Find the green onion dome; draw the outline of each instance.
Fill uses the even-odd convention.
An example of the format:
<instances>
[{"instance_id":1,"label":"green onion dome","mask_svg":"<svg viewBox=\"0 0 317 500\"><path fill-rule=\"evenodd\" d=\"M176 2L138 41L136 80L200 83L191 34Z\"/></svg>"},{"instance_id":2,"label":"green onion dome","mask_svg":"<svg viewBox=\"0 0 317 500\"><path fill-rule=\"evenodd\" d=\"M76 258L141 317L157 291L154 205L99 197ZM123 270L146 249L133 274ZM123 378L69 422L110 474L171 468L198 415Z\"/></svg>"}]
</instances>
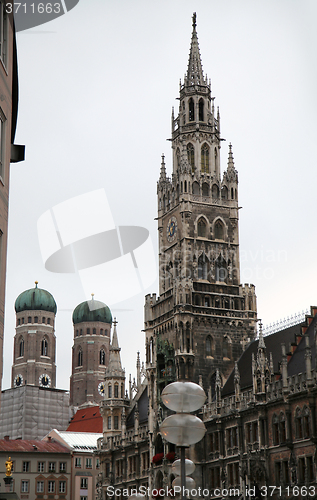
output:
<instances>
[{"instance_id":1,"label":"green onion dome","mask_svg":"<svg viewBox=\"0 0 317 500\"><path fill-rule=\"evenodd\" d=\"M112 315L110 310L108 306L102 302L94 300L92 295L92 300L86 301L80 304L74 309L72 319L74 324L85 322L101 322L111 324L112 322Z\"/></svg>"},{"instance_id":2,"label":"green onion dome","mask_svg":"<svg viewBox=\"0 0 317 500\"><path fill-rule=\"evenodd\" d=\"M27 310L40 310L44 311L53 312L55 315L57 311L57 306L54 298L52 294L45 290L38 288L38 282L35 282L35 288L30 289L23 292L18 296L15 302L15 309L16 313L21 312Z\"/></svg>"}]
</instances>

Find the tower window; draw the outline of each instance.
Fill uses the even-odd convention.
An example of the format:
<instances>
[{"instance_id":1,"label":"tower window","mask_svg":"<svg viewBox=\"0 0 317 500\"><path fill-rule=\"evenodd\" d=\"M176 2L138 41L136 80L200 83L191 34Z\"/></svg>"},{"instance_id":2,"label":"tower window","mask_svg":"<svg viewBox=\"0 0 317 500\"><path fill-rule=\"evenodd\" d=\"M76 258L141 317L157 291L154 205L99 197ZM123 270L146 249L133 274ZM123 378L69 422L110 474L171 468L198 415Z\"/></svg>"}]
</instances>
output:
<instances>
[{"instance_id":1,"label":"tower window","mask_svg":"<svg viewBox=\"0 0 317 500\"><path fill-rule=\"evenodd\" d=\"M31 323L31 317L28 317L28 323Z\"/></svg>"},{"instance_id":2,"label":"tower window","mask_svg":"<svg viewBox=\"0 0 317 500\"><path fill-rule=\"evenodd\" d=\"M207 183L203 183L202 186L202 195L207 197L208 195L209 197L209 187Z\"/></svg>"},{"instance_id":3,"label":"tower window","mask_svg":"<svg viewBox=\"0 0 317 500\"><path fill-rule=\"evenodd\" d=\"M108 416L107 423L107 427L110 431L111 427L111 416Z\"/></svg>"},{"instance_id":4,"label":"tower window","mask_svg":"<svg viewBox=\"0 0 317 500\"><path fill-rule=\"evenodd\" d=\"M221 195L222 199L227 200L228 198L228 188L225 186L224 185L221 191Z\"/></svg>"},{"instance_id":5,"label":"tower window","mask_svg":"<svg viewBox=\"0 0 317 500\"><path fill-rule=\"evenodd\" d=\"M24 355L24 341L23 338L20 342L19 349L19 357L23 357Z\"/></svg>"},{"instance_id":6,"label":"tower window","mask_svg":"<svg viewBox=\"0 0 317 500\"><path fill-rule=\"evenodd\" d=\"M198 229L198 236L202 237L206 237L206 224L203 218L202 218L200 219L199 219L197 227Z\"/></svg>"},{"instance_id":7,"label":"tower window","mask_svg":"<svg viewBox=\"0 0 317 500\"><path fill-rule=\"evenodd\" d=\"M194 195L198 195L200 194L200 190L198 182L195 181L192 185L192 191Z\"/></svg>"},{"instance_id":8,"label":"tower window","mask_svg":"<svg viewBox=\"0 0 317 500\"><path fill-rule=\"evenodd\" d=\"M87 328L87 335L90 335L90 328Z\"/></svg>"},{"instance_id":9,"label":"tower window","mask_svg":"<svg viewBox=\"0 0 317 500\"><path fill-rule=\"evenodd\" d=\"M121 384L121 397L123 400L124 396L124 384Z\"/></svg>"},{"instance_id":10,"label":"tower window","mask_svg":"<svg viewBox=\"0 0 317 500\"><path fill-rule=\"evenodd\" d=\"M229 354L228 341L227 337L224 337L223 342L223 357L228 358L229 358Z\"/></svg>"},{"instance_id":11,"label":"tower window","mask_svg":"<svg viewBox=\"0 0 317 500\"><path fill-rule=\"evenodd\" d=\"M116 414L114 417L114 429L117 430L119 429L119 418Z\"/></svg>"},{"instance_id":12,"label":"tower window","mask_svg":"<svg viewBox=\"0 0 317 500\"><path fill-rule=\"evenodd\" d=\"M207 279L207 265L206 258L204 254L203 254L199 257L198 262L198 279Z\"/></svg>"},{"instance_id":13,"label":"tower window","mask_svg":"<svg viewBox=\"0 0 317 500\"><path fill-rule=\"evenodd\" d=\"M206 355L208 356L212 356L212 339L210 335L208 335L206 339Z\"/></svg>"},{"instance_id":14,"label":"tower window","mask_svg":"<svg viewBox=\"0 0 317 500\"><path fill-rule=\"evenodd\" d=\"M200 99L199 102L199 121L204 121L204 103L203 99Z\"/></svg>"},{"instance_id":15,"label":"tower window","mask_svg":"<svg viewBox=\"0 0 317 500\"><path fill-rule=\"evenodd\" d=\"M188 103L189 107L189 121L194 121L194 102L192 98L190 98Z\"/></svg>"},{"instance_id":16,"label":"tower window","mask_svg":"<svg viewBox=\"0 0 317 500\"><path fill-rule=\"evenodd\" d=\"M43 339L41 343L41 355L44 356L48 356L48 343L46 339Z\"/></svg>"},{"instance_id":17,"label":"tower window","mask_svg":"<svg viewBox=\"0 0 317 500\"><path fill-rule=\"evenodd\" d=\"M106 363L105 364L106 359L105 352L102 348L100 351L100 365L105 365Z\"/></svg>"},{"instance_id":18,"label":"tower window","mask_svg":"<svg viewBox=\"0 0 317 500\"><path fill-rule=\"evenodd\" d=\"M47 324L49 324L50 326L51 320L50 322L50 318L47 319Z\"/></svg>"},{"instance_id":19,"label":"tower window","mask_svg":"<svg viewBox=\"0 0 317 500\"><path fill-rule=\"evenodd\" d=\"M108 398L112 398L112 388L111 384L109 384L108 389Z\"/></svg>"},{"instance_id":20,"label":"tower window","mask_svg":"<svg viewBox=\"0 0 317 500\"><path fill-rule=\"evenodd\" d=\"M100 334L102 337L103 333L103 329L100 329Z\"/></svg>"},{"instance_id":21,"label":"tower window","mask_svg":"<svg viewBox=\"0 0 317 500\"><path fill-rule=\"evenodd\" d=\"M117 398L118 398L119 391L119 387L118 384L115 384L114 387L114 397Z\"/></svg>"},{"instance_id":22,"label":"tower window","mask_svg":"<svg viewBox=\"0 0 317 500\"><path fill-rule=\"evenodd\" d=\"M207 145L208 144L204 144L201 149L201 172L204 173L209 173L209 149Z\"/></svg>"},{"instance_id":23,"label":"tower window","mask_svg":"<svg viewBox=\"0 0 317 500\"><path fill-rule=\"evenodd\" d=\"M45 324L45 317L42 317L42 323Z\"/></svg>"},{"instance_id":24,"label":"tower window","mask_svg":"<svg viewBox=\"0 0 317 500\"><path fill-rule=\"evenodd\" d=\"M34 323L38 323L38 318L36 315L34 318Z\"/></svg>"},{"instance_id":25,"label":"tower window","mask_svg":"<svg viewBox=\"0 0 317 500\"><path fill-rule=\"evenodd\" d=\"M194 172L195 168L195 161L194 146L190 143L188 143L187 146L187 150L188 162L192 169L192 172Z\"/></svg>"},{"instance_id":26,"label":"tower window","mask_svg":"<svg viewBox=\"0 0 317 500\"><path fill-rule=\"evenodd\" d=\"M24 324L24 317L22 317L21 320L21 324Z\"/></svg>"},{"instance_id":27,"label":"tower window","mask_svg":"<svg viewBox=\"0 0 317 500\"><path fill-rule=\"evenodd\" d=\"M20 319L17 320L17 325L20 325Z\"/></svg>"},{"instance_id":28,"label":"tower window","mask_svg":"<svg viewBox=\"0 0 317 500\"><path fill-rule=\"evenodd\" d=\"M176 152L177 168L181 167L180 166L180 152L179 147Z\"/></svg>"},{"instance_id":29,"label":"tower window","mask_svg":"<svg viewBox=\"0 0 317 500\"><path fill-rule=\"evenodd\" d=\"M215 229L214 231L215 239L224 239L224 228L222 223L220 222L222 221L217 220L215 224Z\"/></svg>"},{"instance_id":30,"label":"tower window","mask_svg":"<svg viewBox=\"0 0 317 500\"><path fill-rule=\"evenodd\" d=\"M93 335L96 335L96 328L93 328Z\"/></svg>"},{"instance_id":31,"label":"tower window","mask_svg":"<svg viewBox=\"0 0 317 500\"><path fill-rule=\"evenodd\" d=\"M78 366L82 366L83 364L83 354L81 348L78 353Z\"/></svg>"}]
</instances>

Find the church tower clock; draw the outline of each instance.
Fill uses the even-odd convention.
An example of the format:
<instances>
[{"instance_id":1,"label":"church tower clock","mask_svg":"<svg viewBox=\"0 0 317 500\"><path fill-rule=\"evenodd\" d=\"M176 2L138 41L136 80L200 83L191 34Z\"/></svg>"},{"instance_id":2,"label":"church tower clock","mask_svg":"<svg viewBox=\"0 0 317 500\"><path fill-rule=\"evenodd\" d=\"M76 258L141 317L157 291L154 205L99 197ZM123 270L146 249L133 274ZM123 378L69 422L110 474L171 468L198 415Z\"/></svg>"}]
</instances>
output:
<instances>
[{"instance_id":1,"label":"church tower clock","mask_svg":"<svg viewBox=\"0 0 317 500\"><path fill-rule=\"evenodd\" d=\"M240 285L238 190L238 174L235 168L232 148L229 144L227 167L221 177L220 150L224 140L221 136L219 108L215 109L215 99L212 95L210 82L203 72L196 28L196 13L194 16L188 67L184 80L180 85L178 116L172 111L172 124L171 138L173 165L172 177L167 176L164 154L162 158L160 175L157 187L158 204L159 256L159 299L155 294L146 296L145 315L146 346L148 375L150 380L155 381L157 340L164 341L174 346L177 377L190 378L196 382L201 380L206 391L213 391L217 369L224 382L240 355L246 342L254 337L257 317L254 285Z\"/></svg>"}]
</instances>

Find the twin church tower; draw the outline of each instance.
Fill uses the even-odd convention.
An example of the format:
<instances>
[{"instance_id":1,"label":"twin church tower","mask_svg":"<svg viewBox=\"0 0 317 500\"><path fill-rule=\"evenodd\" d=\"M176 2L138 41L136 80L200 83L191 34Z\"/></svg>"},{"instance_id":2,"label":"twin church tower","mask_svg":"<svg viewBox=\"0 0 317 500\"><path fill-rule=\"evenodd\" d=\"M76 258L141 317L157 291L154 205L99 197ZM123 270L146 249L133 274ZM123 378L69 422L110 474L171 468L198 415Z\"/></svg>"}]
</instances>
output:
<instances>
[{"instance_id":1,"label":"twin church tower","mask_svg":"<svg viewBox=\"0 0 317 500\"><path fill-rule=\"evenodd\" d=\"M145 326L146 370L150 409L155 415L161 389L176 378L187 378L200 383L211 396L214 392L216 380L227 378L248 342L254 338L257 318L256 299L254 285L240 285L238 180L231 144L229 146L227 167L221 176L220 153L222 143L219 108L216 109L210 82L203 73L194 14L188 69L179 91L179 109L176 117L172 110L171 127L171 140L173 160L172 176L168 177L163 155L157 188L158 202L159 262L159 296L148 294L145 299ZM93 299L76 307L73 314L74 334L70 388L70 405L76 407L88 402L97 403L113 397L126 398L124 385L125 377L121 365L115 322L111 339L112 316L108 306ZM35 288L24 292L17 298L15 306L17 318L12 375L12 388L27 385L49 390L55 389L56 374L54 325L56 310L55 300L49 292L39 289L36 284ZM113 386L106 381L117 375L117 395L112 394Z\"/></svg>"}]
</instances>

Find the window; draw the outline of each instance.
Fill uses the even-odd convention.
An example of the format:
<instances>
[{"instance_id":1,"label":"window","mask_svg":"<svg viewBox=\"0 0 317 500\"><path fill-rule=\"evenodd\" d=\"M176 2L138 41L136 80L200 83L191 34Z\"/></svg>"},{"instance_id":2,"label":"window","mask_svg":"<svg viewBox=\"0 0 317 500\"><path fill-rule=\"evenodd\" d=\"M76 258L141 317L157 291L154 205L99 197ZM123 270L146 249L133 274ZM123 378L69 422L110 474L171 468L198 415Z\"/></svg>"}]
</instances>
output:
<instances>
[{"instance_id":1,"label":"window","mask_svg":"<svg viewBox=\"0 0 317 500\"><path fill-rule=\"evenodd\" d=\"M100 459L98 458L96 458L96 469L99 469L100 467Z\"/></svg>"},{"instance_id":2,"label":"window","mask_svg":"<svg viewBox=\"0 0 317 500\"><path fill-rule=\"evenodd\" d=\"M219 488L220 486L220 467L210 468L210 483L211 488Z\"/></svg>"},{"instance_id":3,"label":"window","mask_svg":"<svg viewBox=\"0 0 317 500\"><path fill-rule=\"evenodd\" d=\"M121 397L123 400L124 396L124 384L121 384Z\"/></svg>"},{"instance_id":4,"label":"window","mask_svg":"<svg viewBox=\"0 0 317 500\"><path fill-rule=\"evenodd\" d=\"M223 224L218 220L217 220L214 227L214 235L215 239L224 239L224 231Z\"/></svg>"},{"instance_id":5,"label":"window","mask_svg":"<svg viewBox=\"0 0 317 500\"><path fill-rule=\"evenodd\" d=\"M88 489L88 479L86 478L81 478L81 489Z\"/></svg>"},{"instance_id":6,"label":"window","mask_svg":"<svg viewBox=\"0 0 317 500\"><path fill-rule=\"evenodd\" d=\"M86 496L82 496L81 495L80 500L88 500L88 497Z\"/></svg>"},{"instance_id":7,"label":"window","mask_svg":"<svg viewBox=\"0 0 317 500\"><path fill-rule=\"evenodd\" d=\"M28 317L28 323L31 323L31 317Z\"/></svg>"},{"instance_id":8,"label":"window","mask_svg":"<svg viewBox=\"0 0 317 500\"><path fill-rule=\"evenodd\" d=\"M34 323L38 323L38 316L35 316L34 319Z\"/></svg>"},{"instance_id":9,"label":"window","mask_svg":"<svg viewBox=\"0 0 317 500\"><path fill-rule=\"evenodd\" d=\"M202 237L206 237L206 223L204 219L202 218L200 219L199 220L197 226L198 232L198 236Z\"/></svg>"},{"instance_id":10,"label":"window","mask_svg":"<svg viewBox=\"0 0 317 500\"><path fill-rule=\"evenodd\" d=\"M55 474L56 468L56 463L54 462L49 462L49 472L54 472Z\"/></svg>"},{"instance_id":11,"label":"window","mask_svg":"<svg viewBox=\"0 0 317 500\"><path fill-rule=\"evenodd\" d=\"M218 431L217 431L210 434L210 452L219 452L219 435Z\"/></svg>"},{"instance_id":12,"label":"window","mask_svg":"<svg viewBox=\"0 0 317 500\"><path fill-rule=\"evenodd\" d=\"M111 398L112 396L112 388L111 384L109 384L108 389L108 398Z\"/></svg>"},{"instance_id":13,"label":"window","mask_svg":"<svg viewBox=\"0 0 317 500\"><path fill-rule=\"evenodd\" d=\"M106 363L106 359L105 352L102 348L100 351L100 365L105 365Z\"/></svg>"},{"instance_id":14,"label":"window","mask_svg":"<svg viewBox=\"0 0 317 500\"><path fill-rule=\"evenodd\" d=\"M117 430L118 430L119 426L119 418L118 416L114 416L114 429Z\"/></svg>"},{"instance_id":15,"label":"window","mask_svg":"<svg viewBox=\"0 0 317 500\"><path fill-rule=\"evenodd\" d=\"M21 324L24 324L24 317L22 317L21 320Z\"/></svg>"},{"instance_id":16,"label":"window","mask_svg":"<svg viewBox=\"0 0 317 500\"><path fill-rule=\"evenodd\" d=\"M258 441L258 422L256 421L252 421L254 422L249 422L247 423L245 428L246 432L246 442L247 444L252 443L254 443Z\"/></svg>"},{"instance_id":17,"label":"window","mask_svg":"<svg viewBox=\"0 0 317 500\"><path fill-rule=\"evenodd\" d=\"M17 320L17 324L19 327L20 323L20 319Z\"/></svg>"},{"instance_id":18,"label":"window","mask_svg":"<svg viewBox=\"0 0 317 500\"><path fill-rule=\"evenodd\" d=\"M81 459L80 457L76 457L75 460L75 467L77 468L81 468Z\"/></svg>"},{"instance_id":19,"label":"window","mask_svg":"<svg viewBox=\"0 0 317 500\"><path fill-rule=\"evenodd\" d=\"M50 325L50 321L51 322L49 317L47 320L47 324Z\"/></svg>"},{"instance_id":20,"label":"window","mask_svg":"<svg viewBox=\"0 0 317 500\"><path fill-rule=\"evenodd\" d=\"M46 339L43 339L41 343L41 355L44 356L48 356L48 343Z\"/></svg>"},{"instance_id":21,"label":"window","mask_svg":"<svg viewBox=\"0 0 317 500\"><path fill-rule=\"evenodd\" d=\"M235 462L237 463L229 464L228 465L228 481L230 486L234 486L239 484L239 463Z\"/></svg>"},{"instance_id":22,"label":"window","mask_svg":"<svg viewBox=\"0 0 317 500\"><path fill-rule=\"evenodd\" d=\"M201 149L201 173L209 173L209 149L207 145L208 144L204 144Z\"/></svg>"},{"instance_id":23,"label":"window","mask_svg":"<svg viewBox=\"0 0 317 500\"><path fill-rule=\"evenodd\" d=\"M187 146L187 150L188 162L192 169L192 172L196 171L195 170L195 161L194 148L192 144L190 142Z\"/></svg>"},{"instance_id":24,"label":"window","mask_svg":"<svg viewBox=\"0 0 317 500\"><path fill-rule=\"evenodd\" d=\"M87 332L86 330L87 335L90 335L90 328L87 328Z\"/></svg>"},{"instance_id":25,"label":"window","mask_svg":"<svg viewBox=\"0 0 317 500\"><path fill-rule=\"evenodd\" d=\"M22 357L24 356L24 341L23 338L20 342L19 351L19 356Z\"/></svg>"},{"instance_id":26,"label":"window","mask_svg":"<svg viewBox=\"0 0 317 500\"><path fill-rule=\"evenodd\" d=\"M26 461L24 461L23 464L22 471L25 472L29 472L30 470L30 462Z\"/></svg>"},{"instance_id":27,"label":"window","mask_svg":"<svg viewBox=\"0 0 317 500\"><path fill-rule=\"evenodd\" d=\"M6 64L7 50L7 16L6 9L4 3L5 2L1 2L0 7L0 56L4 64L5 66Z\"/></svg>"},{"instance_id":28,"label":"window","mask_svg":"<svg viewBox=\"0 0 317 500\"><path fill-rule=\"evenodd\" d=\"M66 493L66 481L59 481L59 493Z\"/></svg>"},{"instance_id":29,"label":"window","mask_svg":"<svg viewBox=\"0 0 317 500\"><path fill-rule=\"evenodd\" d=\"M93 335L96 335L96 328L93 328Z\"/></svg>"},{"instance_id":30,"label":"window","mask_svg":"<svg viewBox=\"0 0 317 500\"><path fill-rule=\"evenodd\" d=\"M208 335L206 339L206 354L207 356L211 356L212 354L212 339L210 335Z\"/></svg>"},{"instance_id":31,"label":"window","mask_svg":"<svg viewBox=\"0 0 317 500\"><path fill-rule=\"evenodd\" d=\"M226 428L226 441L227 449L231 449L237 447L238 447L238 428L236 427ZM231 482L230 484L236 484Z\"/></svg>"},{"instance_id":32,"label":"window","mask_svg":"<svg viewBox=\"0 0 317 500\"><path fill-rule=\"evenodd\" d=\"M111 416L108 416L107 423L107 428L110 429L111 429Z\"/></svg>"},{"instance_id":33,"label":"window","mask_svg":"<svg viewBox=\"0 0 317 500\"><path fill-rule=\"evenodd\" d=\"M29 491L29 481L27 480L22 480L21 483L21 492L24 493L28 493Z\"/></svg>"},{"instance_id":34,"label":"window","mask_svg":"<svg viewBox=\"0 0 317 500\"><path fill-rule=\"evenodd\" d=\"M92 468L92 458L86 458L86 468Z\"/></svg>"},{"instance_id":35,"label":"window","mask_svg":"<svg viewBox=\"0 0 317 500\"><path fill-rule=\"evenodd\" d=\"M45 462L38 462L38 472L43 472L41 473L45 472Z\"/></svg>"},{"instance_id":36,"label":"window","mask_svg":"<svg viewBox=\"0 0 317 500\"><path fill-rule=\"evenodd\" d=\"M42 317L42 324L45 324L45 317Z\"/></svg>"},{"instance_id":37,"label":"window","mask_svg":"<svg viewBox=\"0 0 317 500\"><path fill-rule=\"evenodd\" d=\"M314 470L313 457L311 456L307 456L309 457L306 457L307 478L308 483L309 482L313 482L314 480Z\"/></svg>"},{"instance_id":38,"label":"window","mask_svg":"<svg viewBox=\"0 0 317 500\"><path fill-rule=\"evenodd\" d=\"M198 262L198 279L207 279L207 259L205 256L205 254L203 254L199 257Z\"/></svg>"},{"instance_id":39,"label":"window","mask_svg":"<svg viewBox=\"0 0 317 500\"><path fill-rule=\"evenodd\" d=\"M273 444L275 445L279 445L279 425L278 418L274 413L272 421L273 433Z\"/></svg>"},{"instance_id":40,"label":"window","mask_svg":"<svg viewBox=\"0 0 317 500\"><path fill-rule=\"evenodd\" d=\"M298 470L299 482L300 484L305 482L305 459L306 458L302 457L298 459Z\"/></svg>"},{"instance_id":41,"label":"window","mask_svg":"<svg viewBox=\"0 0 317 500\"><path fill-rule=\"evenodd\" d=\"M78 365L76 366L82 366L83 364L83 354L81 348L78 352Z\"/></svg>"},{"instance_id":42,"label":"window","mask_svg":"<svg viewBox=\"0 0 317 500\"><path fill-rule=\"evenodd\" d=\"M118 398L119 388L118 384L115 384L114 387L114 397L117 398Z\"/></svg>"},{"instance_id":43,"label":"window","mask_svg":"<svg viewBox=\"0 0 317 500\"><path fill-rule=\"evenodd\" d=\"M194 121L194 102L192 98L190 98L188 103L189 105L189 121Z\"/></svg>"},{"instance_id":44,"label":"window","mask_svg":"<svg viewBox=\"0 0 317 500\"><path fill-rule=\"evenodd\" d=\"M37 493L44 493L44 481L38 481L37 484Z\"/></svg>"},{"instance_id":45,"label":"window","mask_svg":"<svg viewBox=\"0 0 317 500\"><path fill-rule=\"evenodd\" d=\"M60 462L59 466L59 470L60 474L62 472L66 472L66 462Z\"/></svg>"},{"instance_id":46,"label":"window","mask_svg":"<svg viewBox=\"0 0 317 500\"><path fill-rule=\"evenodd\" d=\"M200 99L199 102L199 121L204 121L204 103L203 99Z\"/></svg>"},{"instance_id":47,"label":"window","mask_svg":"<svg viewBox=\"0 0 317 500\"><path fill-rule=\"evenodd\" d=\"M54 493L55 491L55 481L48 481L48 493Z\"/></svg>"}]
</instances>

